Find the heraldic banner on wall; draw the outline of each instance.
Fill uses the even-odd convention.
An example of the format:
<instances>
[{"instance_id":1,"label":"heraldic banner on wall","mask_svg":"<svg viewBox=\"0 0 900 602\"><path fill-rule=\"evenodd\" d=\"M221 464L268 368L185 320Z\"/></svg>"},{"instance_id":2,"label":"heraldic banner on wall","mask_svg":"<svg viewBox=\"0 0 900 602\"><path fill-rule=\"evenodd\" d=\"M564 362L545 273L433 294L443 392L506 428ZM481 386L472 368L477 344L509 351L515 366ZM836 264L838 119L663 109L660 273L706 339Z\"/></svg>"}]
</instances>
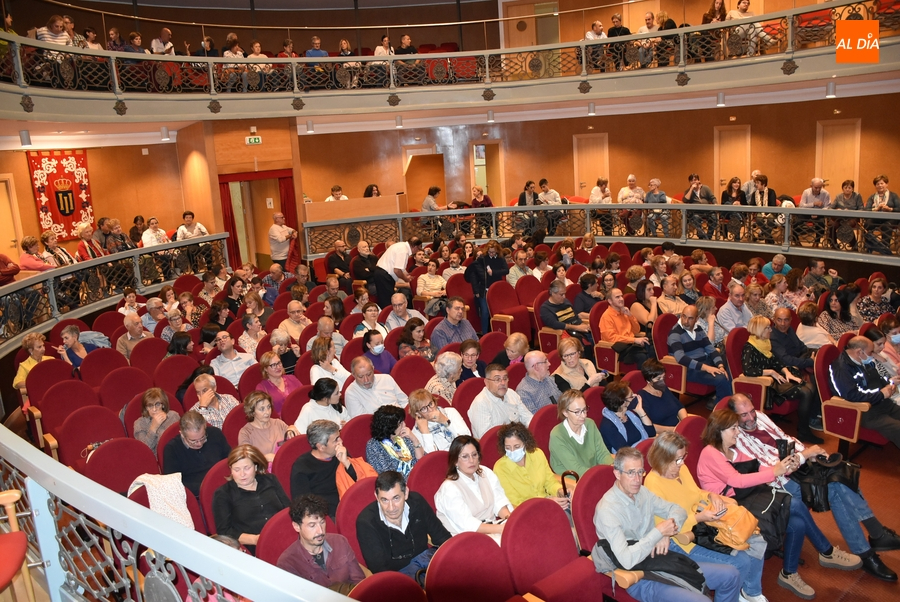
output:
<instances>
[{"instance_id":1,"label":"heraldic banner on wall","mask_svg":"<svg viewBox=\"0 0 900 602\"><path fill-rule=\"evenodd\" d=\"M60 241L73 240L77 239L76 227L83 222L94 224L94 218L88 173L87 154L85 149L77 150L45 151L31 151L27 153L32 179L32 183L42 233L49 230L54 232Z\"/></svg>"}]
</instances>

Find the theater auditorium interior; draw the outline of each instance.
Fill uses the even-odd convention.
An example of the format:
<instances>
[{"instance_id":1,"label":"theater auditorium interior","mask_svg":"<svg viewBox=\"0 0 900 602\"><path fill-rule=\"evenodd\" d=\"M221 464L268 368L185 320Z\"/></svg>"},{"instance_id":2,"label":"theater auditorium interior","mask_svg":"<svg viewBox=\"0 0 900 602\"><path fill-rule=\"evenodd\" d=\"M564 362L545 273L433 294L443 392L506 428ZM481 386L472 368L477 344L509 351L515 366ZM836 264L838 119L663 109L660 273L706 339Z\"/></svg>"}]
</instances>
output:
<instances>
[{"instance_id":1,"label":"theater auditorium interior","mask_svg":"<svg viewBox=\"0 0 900 602\"><path fill-rule=\"evenodd\" d=\"M601 385L585 386L586 416L599 426L610 418L603 387L624 380L636 394L647 383L638 365L624 361L599 324L617 289L665 374L665 383L689 415L668 427L688 439L695 481L703 427L719 401L711 387L691 382L665 345L678 316L665 315L663 278L676 275L677 300L702 308L703 331L720 329L715 314L732 301L733 283L747 294L744 308L777 328L777 309L789 308L792 330L817 353L797 374L813 388L811 440L796 401L748 372L741 351L760 339L746 323L714 341L735 393L744 393L786 433L860 465L858 490L887 531L900 528L892 512L900 453L889 432L864 426L868 405L840 399L828 366L854 354L852 335L869 336L883 382L900 382L900 199L890 186L900 187L900 3L896 0L647 0L601 3L590 0L132 0L2 0L5 25L0 34L0 228L0 492L0 505L0 564L25 569L0 577L21 599L58 600L361 600L569 600L633 598L588 559L597 540L592 511L615 479L612 465L594 465L569 494L568 510L506 523L503 538L461 532L439 547L421 583L370 570L360 552L356 518L371 501L372 477L340 493L355 512L327 516L327 531L347 538L366 577L355 589L331 591L275 566L281 552L298 539L285 503L263 531L233 550L214 539L213 496L233 471L222 455L194 496L185 481L184 498L194 530L153 513L147 494L127 495L136 476L165 474L164 448L169 440L193 449L180 416L205 399L190 377L215 372L218 392L238 404L218 421L230 450L255 414L243 401L255 390L269 390L273 418L293 426L305 404L333 407L313 397L315 368L331 369L345 413L347 390L359 384L357 357L391 356L391 375L404 399L441 377L445 352L464 365L447 399L434 392L435 410L459 411L468 433L474 396L459 340L437 349L427 341L460 296L485 365L523 338L530 352L544 353L559 383L563 341L577 338L582 359L608 375ZM797 570L818 599L881 601L897 596L896 577L828 568L808 537ZM424 339L402 326L385 330L382 353L355 335L371 300L382 328L397 306L375 276L357 277L362 240L371 250L373 272L403 259L397 291L424 317ZM150 390L160 390L172 415L157 444L112 456L109 447L130 448ZM432 508L447 469L445 447L422 455L409 474L409 490L423 496ZM541 310L558 275L569 303L591 295L594 311L568 313L586 332L550 328ZM267 466L290 501L292 461L311 450L305 433L275 445ZM341 436L350 456L365 460L376 442L371 414L346 415ZM782 583L783 550L764 561L760 599L787 601L807 595ZM550 430L560 425L555 399L544 399L528 428L553 467ZM837 45L850 26L865 26L880 41L876 60L841 53ZM294 346L299 395L265 389L270 362L284 361ZM252 365L233 376L214 361L228 356L215 332L227 332ZM845 553L851 545L829 511L810 513L819 531ZM528 276L494 278L485 267L496 253L513 271L521 248ZM495 424L481 439L484 466L505 460ZM444 277L432 303L429 256L440 276L453 253L467 273ZM427 421L409 405L399 429L414 436ZM520 357L509 366L509 390L532 374ZM346 344L330 359L320 316ZM301 334L278 347L271 332L287 321ZM127 325L131 312L150 334L135 345ZM900 571L900 551L882 550L880 562ZM288 304L298 300L306 315L298 326ZM275 246L273 231L297 233ZM900 397L880 394L883 405L900 404ZM634 445L647 455L653 436ZM338 242L349 255L334 263ZM818 331L815 347L801 333Z\"/></svg>"}]
</instances>

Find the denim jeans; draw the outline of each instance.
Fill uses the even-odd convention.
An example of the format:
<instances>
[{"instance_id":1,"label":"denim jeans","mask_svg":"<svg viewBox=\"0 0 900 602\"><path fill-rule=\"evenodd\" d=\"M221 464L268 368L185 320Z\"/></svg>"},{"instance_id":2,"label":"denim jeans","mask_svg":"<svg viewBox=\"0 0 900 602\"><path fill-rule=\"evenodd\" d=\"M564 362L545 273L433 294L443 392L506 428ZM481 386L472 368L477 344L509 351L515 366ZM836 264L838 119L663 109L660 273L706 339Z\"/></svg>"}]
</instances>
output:
<instances>
[{"instance_id":1,"label":"denim jeans","mask_svg":"<svg viewBox=\"0 0 900 602\"><path fill-rule=\"evenodd\" d=\"M474 298L481 322L482 333L487 333L491 332L490 313L486 299L486 295L481 295Z\"/></svg>"},{"instance_id":2,"label":"denim jeans","mask_svg":"<svg viewBox=\"0 0 900 602\"><path fill-rule=\"evenodd\" d=\"M783 567L786 573L793 573L797 571L799 558L805 536L809 539L818 552L822 553L830 549L831 544L815 523L808 509L802 500L800 485L789 479L784 489L792 496L789 521L784 546L784 560Z\"/></svg>"},{"instance_id":3,"label":"denim jeans","mask_svg":"<svg viewBox=\"0 0 900 602\"><path fill-rule=\"evenodd\" d=\"M687 371L687 381L712 386L716 389L716 400L719 401L725 397L733 394L732 383L731 379L726 375L728 374L715 376L704 371L690 368Z\"/></svg>"},{"instance_id":4,"label":"denim jeans","mask_svg":"<svg viewBox=\"0 0 900 602\"><path fill-rule=\"evenodd\" d=\"M841 483L830 483L828 487L828 497L831 508L831 512L837 525L851 552L858 555L870 551L870 546L859 522L875 516L864 498Z\"/></svg>"},{"instance_id":5,"label":"denim jeans","mask_svg":"<svg viewBox=\"0 0 900 602\"><path fill-rule=\"evenodd\" d=\"M715 592L715 602L737 602L739 597L741 585L741 573L734 566L699 561L695 560L705 576L707 586ZM656 602L662 600L669 602L709 602L709 599L701 594L676 586L668 585L647 579L642 579L628 589L628 594L640 602ZM670 553L685 553L674 542L670 542Z\"/></svg>"},{"instance_id":6,"label":"denim jeans","mask_svg":"<svg viewBox=\"0 0 900 602\"><path fill-rule=\"evenodd\" d=\"M764 564L764 560L754 558L744 551L738 551L736 555L728 555L705 548L696 544L688 555L697 562L704 562L716 564L728 564L737 568L741 575L743 591L748 595L755 596L762 593L761 580Z\"/></svg>"}]
</instances>

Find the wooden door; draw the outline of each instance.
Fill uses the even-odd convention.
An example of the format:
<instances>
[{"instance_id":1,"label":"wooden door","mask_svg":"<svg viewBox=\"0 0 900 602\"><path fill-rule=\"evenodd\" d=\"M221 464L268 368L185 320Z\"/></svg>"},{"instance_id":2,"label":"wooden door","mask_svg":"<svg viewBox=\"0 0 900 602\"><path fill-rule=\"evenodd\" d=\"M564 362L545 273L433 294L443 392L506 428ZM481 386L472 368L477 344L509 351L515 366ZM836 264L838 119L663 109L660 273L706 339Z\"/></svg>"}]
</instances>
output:
<instances>
[{"instance_id":1,"label":"wooden door","mask_svg":"<svg viewBox=\"0 0 900 602\"><path fill-rule=\"evenodd\" d=\"M508 19L504 24L504 34L505 48L514 48L528 46L533 46L537 44L537 35L536 22L534 17L535 11L535 3L526 2L504 4L504 17Z\"/></svg>"},{"instance_id":2,"label":"wooden door","mask_svg":"<svg viewBox=\"0 0 900 602\"><path fill-rule=\"evenodd\" d=\"M489 143L485 143L485 156L486 186L485 193L491 197L494 206L501 206L506 205L505 192L503 188L504 177L503 179L502 153L500 141L492 141Z\"/></svg>"},{"instance_id":3,"label":"wooden door","mask_svg":"<svg viewBox=\"0 0 900 602\"><path fill-rule=\"evenodd\" d=\"M406 194L409 200L409 208L421 209L422 202L427 195L430 186L439 186L442 190L441 195L437 200L438 204L443 206L454 200L462 200L448 198L447 188L445 183L444 158L442 154L410 155L405 173ZM468 195L465 200L469 200Z\"/></svg>"},{"instance_id":4,"label":"wooden door","mask_svg":"<svg viewBox=\"0 0 900 602\"><path fill-rule=\"evenodd\" d=\"M0 174L0 252L14 260L20 256L19 244L22 238L22 230L15 193L12 174Z\"/></svg>"},{"instance_id":5,"label":"wooden door","mask_svg":"<svg viewBox=\"0 0 900 602\"><path fill-rule=\"evenodd\" d=\"M840 184L847 179L852 179L859 185L860 128L861 124L860 119L844 119L821 121L817 122L816 157L815 177L819 177L825 180L825 188L829 190L833 198L841 192Z\"/></svg>"},{"instance_id":6,"label":"wooden door","mask_svg":"<svg viewBox=\"0 0 900 602\"><path fill-rule=\"evenodd\" d=\"M609 175L608 133L598 134L578 134L573 136L573 145L575 169L574 194L581 197L588 198L592 189L596 184L597 178L610 176Z\"/></svg>"},{"instance_id":7,"label":"wooden door","mask_svg":"<svg viewBox=\"0 0 900 602\"><path fill-rule=\"evenodd\" d=\"M714 172L711 180L707 179L703 180L716 194L717 198L724 189L731 178L737 176L743 183L750 173L750 148L751 134L750 125L737 125L735 126L715 126L714 131ZM701 178L706 177L701 173Z\"/></svg>"}]
</instances>

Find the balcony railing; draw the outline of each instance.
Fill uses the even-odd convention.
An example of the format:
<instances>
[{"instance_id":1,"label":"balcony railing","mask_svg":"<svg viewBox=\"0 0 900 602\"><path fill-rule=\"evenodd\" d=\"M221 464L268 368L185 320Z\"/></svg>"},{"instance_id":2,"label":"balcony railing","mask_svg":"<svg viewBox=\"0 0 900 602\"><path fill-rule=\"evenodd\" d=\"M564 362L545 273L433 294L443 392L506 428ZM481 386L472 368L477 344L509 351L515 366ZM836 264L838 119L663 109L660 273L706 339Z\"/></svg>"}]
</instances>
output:
<instances>
[{"instance_id":1,"label":"balcony railing","mask_svg":"<svg viewBox=\"0 0 900 602\"><path fill-rule=\"evenodd\" d=\"M572 203L552 206L468 209L431 213L410 213L304 224L306 258L310 259L331 251L335 240L344 240L351 246L363 239L372 244L390 239L403 241L415 235L427 242L439 234L446 239L461 231L471 238L507 238L518 232L529 236L538 229L544 230L550 239L574 238L593 233L598 243L609 244L616 241L653 246L666 239L699 246L722 247L769 253L775 248L782 252L867 262L900 265L900 214L865 211L742 206L729 206L673 203L662 205L634 204L590 204Z\"/></svg>"},{"instance_id":2,"label":"balcony railing","mask_svg":"<svg viewBox=\"0 0 900 602\"><path fill-rule=\"evenodd\" d=\"M204 237L118 253L101 258L58 268L0 287L0 343L16 336L47 321L91 312L92 304L105 305L104 301L114 297L120 297L124 288L133 288L140 293L144 287L156 282L169 281L182 274L201 273L214 264L227 265L226 234L215 234Z\"/></svg>"},{"instance_id":3,"label":"balcony railing","mask_svg":"<svg viewBox=\"0 0 900 602\"><path fill-rule=\"evenodd\" d=\"M521 49L394 56L366 56L284 59L214 59L202 57L171 57L92 51L54 45L0 33L0 39L9 40L9 52L0 59L0 81L26 88L45 88L77 92L223 95L247 93L298 95L319 90L395 89L408 86L441 86L548 81L560 78L615 77L618 72L673 67L683 71L700 64L727 61L750 61L755 57L834 47L836 20L878 19L882 32L894 32L900 29L899 5L844 0L844 4L834 3L823 9L816 5L741 20L589 42L585 41Z\"/></svg>"}]
</instances>

